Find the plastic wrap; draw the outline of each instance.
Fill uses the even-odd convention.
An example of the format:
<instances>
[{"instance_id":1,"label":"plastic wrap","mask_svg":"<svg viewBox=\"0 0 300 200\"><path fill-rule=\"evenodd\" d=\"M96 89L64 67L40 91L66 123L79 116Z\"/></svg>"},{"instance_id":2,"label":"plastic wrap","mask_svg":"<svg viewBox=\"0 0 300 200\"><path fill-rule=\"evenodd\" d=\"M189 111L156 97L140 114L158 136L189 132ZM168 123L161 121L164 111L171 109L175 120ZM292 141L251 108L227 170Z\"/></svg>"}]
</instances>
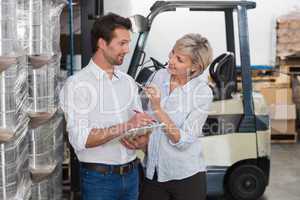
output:
<instances>
[{"instance_id":1,"label":"plastic wrap","mask_svg":"<svg viewBox=\"0 0 300 200\"><path fill-rule=\"evenodd\" d=\"M13 164L17 162L21 156L22 153L28 146L27 130L24 126L23 130L21 130L19 131L23 133L17 134L17 137L12 139L11 141L5 143L1 143L0 146L0 162L1 166L6 165ZM4 160L4 164L3 162Z\"/></svg>"},{"instance_id":2,"label":"plastic wrap","mask_svg":"<svg viewBox=\"0 0 300 200\"><path fill-rule=\"evenodd\" d=\"M66 2L61 0L18 0L18 38L24 48L27 55L51 55L49 56L57 55L60 51L59 45L60 33L59 17L64 6Z\"/></svg>"},{"instance_id":3,"label":"plastic wrap","mask_svg":"<svg viewBox=\"0 0 300 200\"><path fill-rule=\"evenodd\" d=\"M29 177L28 164L28 160L26 154L28 153L27 148L22 155L26 157L21 158L18 162L14 164L9 166L5 166L5 169L1 169L5 174L5 176L2 175L1 180L2 178L2 182L0 186L0 197L4 199L12 198L12 197L16 196L20 184L26 177L28 178ZM27 170L27 173L24 173L24 170Z\"/></svg>"},{"instance_id":4,"label":"plastic wrap","mask_svg":"<svg viewBox=\"0 0 300 200\"><path fill-rule=\"evenodd\" d=\"M51 33L53 38L52 43L52 49L55 51L58 56L61 55L60 42L60 33L61 35L60 17L63 10L63 9L67 3L67 0L52 0L52 21L51 19L52 25L52 33Z\"/></svg>"},{"instance_id":5,"label":"plastic wrap","mask_svg":"<svg viewBox=\"0 0 300 200\"><path fill-rule=\"evenodd\" d=\"M59 0L18 0L18 39L22 45L28 58L28 82L29 86L28 93L28 99L29 105L27 111L30 118L29 143L29 154L31 178L34 183L31 189L32 195L32 199L56 199L53 183L53 172L58 163L62 162L63 158L63 140L61 126L62 118L55 114L58 107L58 96L60 88L58 85L58 75L60 71L60 60L61 56L60 45L60 28L59 21L61 12L66 2ZM60 199L60 193L56 192Z\"/></svg>"},{"instance_id":6,"label":"plastic wrap","mask_svg":"<svg viewBox=\"0 0 300 200\"><path fill-rule=\"evenodd\" d=\"M50 119L57 109L58 105L58 97L57 78L59 73L60 67L61 50L60 49L60 17L62 10L66 3L64 0L18 0L17 13L18 21L18 39L22 45L28 57L29 75L29 102L31 106L28 111L29 115L32 119L35 118L46 120Z\"/></svg>"},{"instance_id":7,"label":"plastic wrap","mask_svg":"<svg viewBox=\"0 0 300 200\"><path fill-rule=\"evenodd\" d=\"M56 112L58 105L58 91L57 82L60 69L60 60L61 56L60 47L60 33L59 18L65 1L49 1L31 0L26 3L33 3L43 5L42 13L48 13L48 17L43 18L40 22L39 28L43 30L39 36L40 44L37 49L32 42L24 46L29 57L29 100L31 104L29 111L29 116L38 117L44 113L48 113L49 118ZM29 27L28 31L30 32L33 30Z\"/></svg>"},{"instance_id":8,"label":"plastic wrap","mask_svg":"<svg viewBox=\"0 0 300 200\"><path fill-rule=\"evenodd\" d=\"M31 183L29 175L27 176L29 177L25 177L20 184L19 188L18 186L18 190L17 194L13 200L30 200L31 198Z\"/></svg>"},{"instance_id":9,"label":"plastic wrap","mask_svg":"<svg viewBox=\"0 0 300 200\"><path fill-rule=\"evenodd\" d=\"M28 106L28 66L26 61L26 57L18 42L16 29L17 27L17 0L1 0L0 3L0 75L0 157L0 199L11 200L24 200L29 199L31 190L29 190L30 186L28 150L28 138L27 136L29 119L25 112Z\"/></svg>"},{"instance_id":10,"label":"plastic wrap","mask_svg":"<svg viewBox=\"0 0 300 200\"><path fill-rule=\"evenodd\" d=\"M282 60L289 56L296 55L300 55L300 11L299 9L297 10L289 13L285 15L281 16L277 19L277 47L276 51L278 58L279 56Z\"/></svg>"},{"instance_id":11,"label":"plastic wrap","mask_svg":"<svg viewBox=\"0 0 300 200\"><path fill-rule=\"evenodd\" d=\"M63 115L59 115L57 120L58 126L57 126L55 138L54 136L53 139L54 147L53 145L54 153L55 160L59 163L62 163L64 159L64 137L63 132L65 128L64 127L64 120Z\"/></svg>"},{"instance_id":12,"label":"plastic wrap","mask_svg":"<svg viewBox=\"0 0 300 200\"><path fill-rule=\"evenodd\" d=\"M29 174L28 149L28 145L27 128L23 128L22 133L17 135L17 137L8 142L0 144L0 153L1 157L0 162L0 172L1 170L0 177L0 199L13 199L17 196L18 192L22 186L22 183L29 180Z\"/></svg>"},{"instance_id":13,"label":"plastic wrap","mask_svg":"<svg viewBox=\"0 0 300 200\"><path fill-rule=\"evenodd\" d=\"M54 192L53 188L52 181L51 179L47 179L40 182L36 183L33 184L31 188L31 200L50 200L54 199Z\"/></svg>"},{"instance_id":14,"label":"plastic wrap","mask_svg":"<svg viewBox=\"0 0 300 200\"><path fill-rule=\"evenodd\" d=\"M31 190L32 195L31 198L33 200L42 200L46 199L53 200L61 200L62 198L62 187L63 189L62 182L62 169L61 165L58 165L55 170L48 179L35 183L33 183Z\"/></svg>"},{"instance_id":15,"label":"plastic wrap","mask_svg":"<svg viewBox=\"0 0 300 200\"><path fill-rule=\"evenodd\" d=\"M0 16L0 31L1 35L0 40L0 55L3 56L9 57L17 55L18 47L16 42L17 40L16 28L17 24L16 17L16 12L17 2L14 0L2 0L0 3L0 11L1 9Z\"/></svg>"},{"instance_id":16,"label":"plastic wrap","mask_svg":"<svg viewBox=\"0 0 300 200\"><path fill-rule=\"evenodd\" d=\"M16 58L16 64L11 65L5 70L0 73L0 131L1 135L0 140L2 141L6 141L13 137L18 127L22 124L26 123L27 117L25 113L28 106L28 93L27 72L27 68L25 64L25 57L20 57Z\"/></svg>"},{"instance_id":17,"label":"plastic wrap","mask_svg":"<svg viewBox=\"0 0 300 200\"><path fill-rule=\"evenodd\" d=\"M50 121L34 129L29 129L30 140L29 145L30 165L31 169L39 170L40 169L42 170L50 166L56 165L57 163L62 161L63 157L63 140L62 127L63 119L60 114L56 114Z\"/></svg>"},{"instance_id":18,"label":"plastic wrap","mask_svg":"<svg viewBox=\"0 0 300 200\"><path fill-rule=\"evenodd\" d=\"M14 176L16 175L16 181L4 184L6 185L0 185L0 199L11 200L22 200L29 199L29 198L31 191L27 189L29 188L31 184L30 179L28 167L28 158L24 153L25 158L24 156L18 163L18 167L14 170L16 170Z\"/></svg>"},{"instance_id":19,"label":"plastic wrap","mask_svg":"<svg viewBox=\"0 0 300 200\"><path fill-rule=\"evenodd\" d=\"M29 114L31 116L33 116L39 113L48 113L51 115L50 116L56 112L57 108L57 81L57 67L54 63L50 65L46 65L40 68L36 69L30 68L29 71L29 102L31 106L30 105Z\"/></svg>"},{"instance_id":20,"label":"plastic wrap","mask_svg":"<svg viewBox=\"0 0 300 200\"><path fill-rule=\"evenodd\" d=\"M62 181L63 173L61 163L57 168L54 174L53 173L52 181L52 185L54 194L53 199L56 200L61 200L62 198L62 192L63 194L62 187L63 189Z\"/></svg>"},{"instance_id":21,"label":"plastic wrap","mask_svg":"<svg viewBox=\"0 0 300 200\"><path fill-rule=\"evenodd\" d=\"M17 128L26 118L23 111L24 107L26 107L27 93L27 77L26 58L20 46L18 45L16 28L17 26L17 0L2 0L0 3L0 64L0 135L0 141L6 141L13 137Z\"/></svg>"}]
</instances>

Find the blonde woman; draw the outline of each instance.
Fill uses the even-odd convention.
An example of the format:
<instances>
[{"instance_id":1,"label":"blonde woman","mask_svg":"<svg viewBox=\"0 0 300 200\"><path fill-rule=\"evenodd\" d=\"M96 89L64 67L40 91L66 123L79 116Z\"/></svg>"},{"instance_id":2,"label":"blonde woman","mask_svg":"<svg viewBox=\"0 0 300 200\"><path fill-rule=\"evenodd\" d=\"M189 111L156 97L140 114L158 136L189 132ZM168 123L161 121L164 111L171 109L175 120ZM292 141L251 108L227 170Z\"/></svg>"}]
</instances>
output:
<instances>
[{"instance_id":1,"label":"blonde woman","mask_svg":"<svg viewBox=\"0 0 300 200\"><path fill-rule=\"evenodd\" d=\"M149 99L150 110L157 121L167 124L163 130L157 130L151 134L147 150L145 177L141 191L141 200L204 200L206 197L206 169L202 153L202 147L198 137L202 135L202 128L207 118L207 113L213 98L212 92L208 84L208 79L206 69L212 61L212 49L207 39L199 34L188 34L177 40L169 55L169 64L167 69L163 69L157 72L152 78L151 85L144 90Z\"/></svg>"}]
</instances>

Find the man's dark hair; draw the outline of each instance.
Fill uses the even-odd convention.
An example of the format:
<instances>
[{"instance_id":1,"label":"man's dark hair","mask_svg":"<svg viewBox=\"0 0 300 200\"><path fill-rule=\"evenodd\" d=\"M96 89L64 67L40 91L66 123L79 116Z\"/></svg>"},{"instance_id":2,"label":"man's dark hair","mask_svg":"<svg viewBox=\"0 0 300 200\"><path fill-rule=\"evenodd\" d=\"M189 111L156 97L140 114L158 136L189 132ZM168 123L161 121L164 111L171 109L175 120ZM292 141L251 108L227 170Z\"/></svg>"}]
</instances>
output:
<instances>
[{"instance_id":1,"label":"man's dark hair","mask_svg":"<svg viewBox=\"0 0 300 200\"><path fill-rule=\"evenodd\" d=\"M113 38L113 31L117 28L123 28L129 30L131 30L132 27L131 22L128 18L125 18L116 14L112 13L108 13L108 14L101 17L94 22L91 32L91 38L92 52L94 53L97 51L98 47L97 43L99 39L100 38L104 39L107 43L110 43Z\"/></svg>"}]
</instances>

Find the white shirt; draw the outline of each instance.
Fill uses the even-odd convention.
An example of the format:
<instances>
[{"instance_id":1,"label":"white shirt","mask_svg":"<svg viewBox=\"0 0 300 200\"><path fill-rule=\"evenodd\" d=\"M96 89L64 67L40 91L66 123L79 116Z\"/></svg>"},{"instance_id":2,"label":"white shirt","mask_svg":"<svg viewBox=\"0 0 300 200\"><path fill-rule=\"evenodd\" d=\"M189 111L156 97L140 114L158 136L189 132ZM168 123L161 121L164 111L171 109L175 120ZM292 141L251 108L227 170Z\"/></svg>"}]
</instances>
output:
<instances>
[{"instance_id":1,"label":"white shirt","mask_svg":"<svg viewBox=\"0 0 300 200\"><path fill-rule=\"evenodd\" d=\"M138 89L133 79L128 75L116 69L112 80L110 80L107 73L94 63L91 58L90 62L83 70L68 78L60 94L60 105L65 114L67 123L67 130L69 134L69 140L78 158L81 162L85 162L111 164L123 164L134 160L136 157L135 151L127 149L118 140L113 140L97 147L89 148L85 147L88 136L92 128L107 128L117 124L123 123L129 120L134 114L133 110L141 110L141 106L140 99L138 95Z\"/></svg>"},{"instance_id":2,"label":"white shirt","mask_svg":"<svg viewBox=\"0 0 300 200\"><path fill-rule=\"evenodd\" d=\"M207 118L209 109L213 98L212 91L208 85L207 74L206 72L190 81L182 87L176 87L170 95L170 75L165 68L155 74L151 84L156 85L161 90L161 106L178 128L180 132L180 139L178 143L174 144L166 135L166 133L159 129L151 134L148 146L148 153L146 161L146 177L149 179L153 179L155 168L157 172L159 182L164 182L172 180L180 180L191 176L201 171L207 171L202 153L202 146L199 138L202 134L202 128ZM149 113L153 112L150 109Z\"/></svg>"}]
</instances>

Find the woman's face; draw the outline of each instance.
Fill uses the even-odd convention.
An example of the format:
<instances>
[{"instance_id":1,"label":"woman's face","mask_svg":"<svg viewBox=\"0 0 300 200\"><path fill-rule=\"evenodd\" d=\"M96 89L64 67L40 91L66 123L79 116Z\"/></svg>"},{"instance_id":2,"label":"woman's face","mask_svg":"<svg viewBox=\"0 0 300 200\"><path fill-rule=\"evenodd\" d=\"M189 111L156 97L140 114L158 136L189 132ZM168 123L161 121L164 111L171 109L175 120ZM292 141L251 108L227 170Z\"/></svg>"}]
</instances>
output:
<instances>
[{"instance_id":1,"label":"woman's face","mask_svg":"<svg viewBox=\"0 0 300 200\"><path fill-rule=\"evenodd\" d=\"M187 77L189 74L193 65L192 60L190 56L181 52L175 48L169 53L168 70L171 75L180 76L182 76Z\"/></svg>"}]
</instances>

